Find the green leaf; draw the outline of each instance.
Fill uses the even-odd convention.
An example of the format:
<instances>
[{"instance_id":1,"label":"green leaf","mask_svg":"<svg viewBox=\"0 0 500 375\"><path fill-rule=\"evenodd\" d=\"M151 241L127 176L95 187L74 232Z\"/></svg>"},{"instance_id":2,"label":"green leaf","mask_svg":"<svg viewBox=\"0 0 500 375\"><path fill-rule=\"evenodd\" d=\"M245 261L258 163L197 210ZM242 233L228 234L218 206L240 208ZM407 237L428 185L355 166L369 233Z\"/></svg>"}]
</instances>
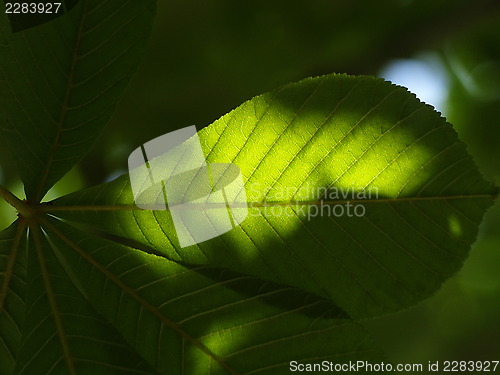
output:
<instances>
[{"instance_id":1,"label":"green leaf","mask_svg":"<svg viewBox=\"0 0 500 375\"><path fill-rule=\"evenodd\" d=\"M22 339L22 332L25 318L26 270L26 255L25 251L26 247L25 225L20 225L16 222L8 228L0 233L0 349L0 373L8 375L14 373L14 369L16 365L16 359Z\"/></svg>"},{"instance_id":2,"label":"green leaf","mask_svg":"<svg viewBox=\"0 0 500 375\"><path fill-rule=\"evenodd\" d=\"M416 303L437 290L441 283L460 268L477 233L477 226L496 193L493 187L483 179L450 125L438 114L402 88L375 78L332 75L292 84L249 101L199 133L209 163L235 163L242 171L248 200L249 215L241 225L223 235L191 247L180 248L169 210L141 210L135 205L128 174L110 183L78 192L42 205L19 200L2 186L0 194L20 212L20 219L0 236L0 326L2 334L0 353L4 373L91 374L288 374L291 360L300 363L367 361L374 364L385 359L364 330L353 319L366 318L398 310ZM171 162L168 153L153 161L157 164Z\"/></svg>"},{"instance_id":3,"label":"green leaf","mask_svg":"<svg viewBox=\"0 0 500 375\"><path fill-rule=\"evenodd\" d=\"M303 363L326 360L338 363L360 360L375 362L384 359L364 330L331 302L311 295L297 288L273 284L256 278L213 267L189 267L87 235L65 224L51 220L44 222L43 226L60 263L64 265L74 284L79 286L81 293L69 292L66 283L54 280L53 285L66 290L68 300L60 304L64 309L82 304L84 298L117 329L127 341L159 374L288 374L291 360ZM47 292L34 289L33 294L40 296ZM93 374L109 374L96 368ZM47 329L47 335L53 335L56 329ZM35 320L39 322L39 308ZM88 334L89 341L95 332ZM45 361L48 366L54 359ZM54 349L50 352L61 353ZM31 346L34 340L30 337Z\"/></svg>"},{"instance_id":4,"label":"green leaf","mask_svg":"<svg viewBox=\"0 0 500 375\"><path fill-rule=\"evenodd\" d=\"M36 224L30 227L30 238L28 250L27 286L25 318L25 322L22 334L23 339L16 360L16 374L42 373L47 374L154 374L153 370L125 343L109 323L101 317L79 292L78 287L63 269L64 263L58 260Z\"/></svg>"},{"instance_id":5,"label":"green leaf","mask_svg":"<svg viewBox=\"0 0 500 375\"><path fill-rule=\"evenodd\" d=\"M30 201L39 202L51 186L75 165L89 149L102 128L107 122L142 56L146 40L151 28L155 4L153 0L134 1L108 0L81 0L71 11L52 21L15 34L10 31L8 19L5 14L0 15L0 129L3 136L7 137L24 183L27 197Z\"/></svg>"},{"instance_id":6,"label":"green leaf","mask_svg":"<svg viewBox=\"0 0 500 375\"><path fill-rule=\"evenodd\" d=\"M414 304L431 295L441 284L461 267L476 236L478 226L495 193L493 186L484 180L452 127L431 107L422 103L405 89L376 78L330 75L287 85L275 91L252 99L199 133L208 163L234 163L241 169L249 203L249 215L241 225L217 238L186 248L180 248L169 211L140 211L135 205L127 175L112 182L64 197L44 208L47 212L75 223L86 223L87 228L119 243L162 254L170 259L190 264L215 266L302 289L331 300L354 318L365 318L396 311ZM160 157L157 162L167 162Z\"/></svg>"},{"instance_id":7,"label":"green leaf","mask_svg":"<svg viewBox=\"0 0 500 375\"><path fill-rule=\"evenodd\" d=\"M321 299L298 289L266 282L257 278L212 267L189 267L92 236L52 219L43 219L41 225L31 223L27 242L25 221L18 222L0 234L0 267L2 298L0 313L0 368L3 374L156 374L287 374L292 360L302 363L325 361L336 363L364 360L374 363L386 360L364 329L328 300Z\"/></svg>"}]
</instances>

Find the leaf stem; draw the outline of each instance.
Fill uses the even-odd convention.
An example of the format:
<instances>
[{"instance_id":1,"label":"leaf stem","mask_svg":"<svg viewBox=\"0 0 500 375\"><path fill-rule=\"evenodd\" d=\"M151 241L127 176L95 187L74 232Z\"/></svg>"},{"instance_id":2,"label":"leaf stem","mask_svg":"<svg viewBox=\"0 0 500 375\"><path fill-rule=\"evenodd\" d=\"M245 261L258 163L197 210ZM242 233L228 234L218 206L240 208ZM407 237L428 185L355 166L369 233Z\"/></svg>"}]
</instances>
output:
<instances>
[{"instance_id":1,"label":"leaf stem","mask_svg":"<svg viewBox=\"0 0 500 375\"><path fill-rule=\"evenodd\" d=\"M0 194L10 205L19 210L19 207L23 205L23 202L13 194L6 188L4 186L0 185Z\"/></svg>"},{"instance_id":2,"label":"leaf stem","mask_svg":"<svg viewBox=\"0 0 500 375\"><path fill-rule=\"evenodd\" d=\"M19 212L23 217L28 218L34 217L37 212L32 206L21 200L6 188L0 184L0 196Z\"/></svg>"}]
</instances>

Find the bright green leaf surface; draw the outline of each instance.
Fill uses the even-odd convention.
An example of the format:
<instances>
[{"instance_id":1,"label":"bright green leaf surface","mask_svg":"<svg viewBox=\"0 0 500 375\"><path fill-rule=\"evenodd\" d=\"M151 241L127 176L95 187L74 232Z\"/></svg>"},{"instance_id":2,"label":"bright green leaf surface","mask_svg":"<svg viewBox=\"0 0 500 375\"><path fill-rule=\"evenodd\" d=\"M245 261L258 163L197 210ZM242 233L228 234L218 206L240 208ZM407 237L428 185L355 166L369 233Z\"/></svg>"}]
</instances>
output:
<instances>
[{"instance_id":1,"label":"bright green leaf surface","mask_svg":"<svg viewBox=\"0 0 500 375\"><path fill-rule=\"evenodd\" d=\"M429 106L423 104L404 89L375 78L334 75L302 81L252 99L199 133L209 162L234 163L240 167L245 183L250 209L249 215L242 225L221 236L188 248L180 249L168 211L141 211L135 207L127 176L107 184L59 199L49 211L68 220L85 223L121 242L140 248L150 248L172 259L192 264L217 266L300 288L333 301L355 318L365 318L399 310L423 299L438 289L441 283L460 268L475 238L478 226L486 209L492 204L494 188L483 179L452 127ZM351 196L361 191L363 195Z\"/></svg>"},{"instance_id":2,"label":"bright green leaf surface","mask_svg":"<svg viewBox=\"0 0 500 375\"><path fill-rule=\"evenodd\" d=\"M6 15L2 13L0 19L0 134L8 138L22 177L28 199L37 202L41 200L49 188L67 172L89 149L99 132L109 119L140 59L151 27L155 4L153 0L129 1L113 0L82 0L76 7L66 14L48 23L17 33L12 33Z\"/></svg>"}]
</instances>

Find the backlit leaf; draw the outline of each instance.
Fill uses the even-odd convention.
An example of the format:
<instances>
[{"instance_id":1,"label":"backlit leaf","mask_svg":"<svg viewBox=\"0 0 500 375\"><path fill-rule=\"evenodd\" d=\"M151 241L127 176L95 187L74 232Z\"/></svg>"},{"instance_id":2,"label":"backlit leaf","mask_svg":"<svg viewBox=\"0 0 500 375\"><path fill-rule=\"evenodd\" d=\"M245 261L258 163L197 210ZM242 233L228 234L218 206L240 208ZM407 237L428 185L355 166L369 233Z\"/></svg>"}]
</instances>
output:
<instances>
[{"instance_id":1,"label":"backlit leaf","mask_svg":"<svg viewBox=\"0 0 500 375\"><path fill-rule=\"evenodd\" d=\"M425 299L461 267L476 236L478 226L495 193L493 187L483 179L454 130L432 107L423 104L405 89L374 78L333 75L303 81L252 99L199 133L208 162L234 163L241 169L248 199L249 215L241 225L217 238L186 248L180 248L169 212L140 210L135 207L128 176L57 200L47 210L68 220L86 223L102 232L134 241L141 246L150 248L174 260L192 264L217 266L300 288L333 301L355 318L365 318L399 310Z\"/></svg>"}]
</instances>

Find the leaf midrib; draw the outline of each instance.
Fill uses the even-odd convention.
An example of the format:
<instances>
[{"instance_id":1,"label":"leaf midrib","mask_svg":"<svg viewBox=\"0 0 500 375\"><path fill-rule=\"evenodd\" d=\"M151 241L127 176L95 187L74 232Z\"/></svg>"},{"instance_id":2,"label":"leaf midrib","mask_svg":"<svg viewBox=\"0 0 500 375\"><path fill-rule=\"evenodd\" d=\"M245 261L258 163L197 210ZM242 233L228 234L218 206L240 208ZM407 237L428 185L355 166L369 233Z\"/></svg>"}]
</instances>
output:
<instances>
[{"instance_id":1,"label":"leaf midrib","mask_svg":"<svg viewBox=\"0 0 500 375\"><path fill-rule=\"evenodd\" d=\"M60 144L61 135L64 130L63 126L68 112L68 104L72 93L74 76L78 60L79 60L78 52L83 32L84 25L88 11L88 0L83 0L83 8L81 17L72 52L72 56L64 98L61 107L59 119L57 123L57 129L54 140L51 146L50 152L44 169L36 190L35 195L33 200L38 203L42 198L42 192L55 158L55 154Z\"/></svg>"},{"instance_id":2,"label":"leaf midrib","mask_svg":"<svg viewBox=\"0 0 500 375\"><path fill-rule=\"evenodd\" d=\"M493 192L489 194L454 195L442 196L403 197L393 198L367 199L320 200L296 201L258 201L243 203L231 203L232 208L261 208L279 206L291 207L306 206L331 205L340 204L357 203L361 204L366 203L393 203L423 201L442 201L464 199L488 199L495 200L498 196L498 192ZM92 205L66 205L58 206L46 204L41 204L38 209L40 212L49 213L64 211L159 211L153 210L144 209L132 204ZM195 207L197 206L205 208L214 209L226 208L226 203L213 203L209 204L189 204ZM169 211L176 206L172 204L172 208L161 209L163 211Z\"/></svg>"},{"instance_id":3,"label":"leaf midrib","mask_svg":"<svg viewBox=\"0 0 500 375\"><path fill-rule=\"evenodd\" d=\"M13 242L11 250L9 254L8 263L4 274L4 278L0 290L0 315L3 311L5 302L9 289L10 281L14 272L15 262L17 258L19 246L22 234L25 232L26 226L26 222L19 222L18 226Z\"/></svg>"},{"instance_id":4,"label":"leaf midrib","mask_svg":"<svg viewBox=\"0 0 500 375\"><path fill-rule=\"evenodd\" d=\"M66 332L61 319L61 315L52 285L47 267L45 258L42 249L40 228L37 223L30 226L30 230L33 234L35 246L35 251L38 259L43 282L47 295L56 327L57 334L59 338L64 355L64 356L70 375L77 375L73 357L70 350Z\"/></svg>"}]
</instances>

